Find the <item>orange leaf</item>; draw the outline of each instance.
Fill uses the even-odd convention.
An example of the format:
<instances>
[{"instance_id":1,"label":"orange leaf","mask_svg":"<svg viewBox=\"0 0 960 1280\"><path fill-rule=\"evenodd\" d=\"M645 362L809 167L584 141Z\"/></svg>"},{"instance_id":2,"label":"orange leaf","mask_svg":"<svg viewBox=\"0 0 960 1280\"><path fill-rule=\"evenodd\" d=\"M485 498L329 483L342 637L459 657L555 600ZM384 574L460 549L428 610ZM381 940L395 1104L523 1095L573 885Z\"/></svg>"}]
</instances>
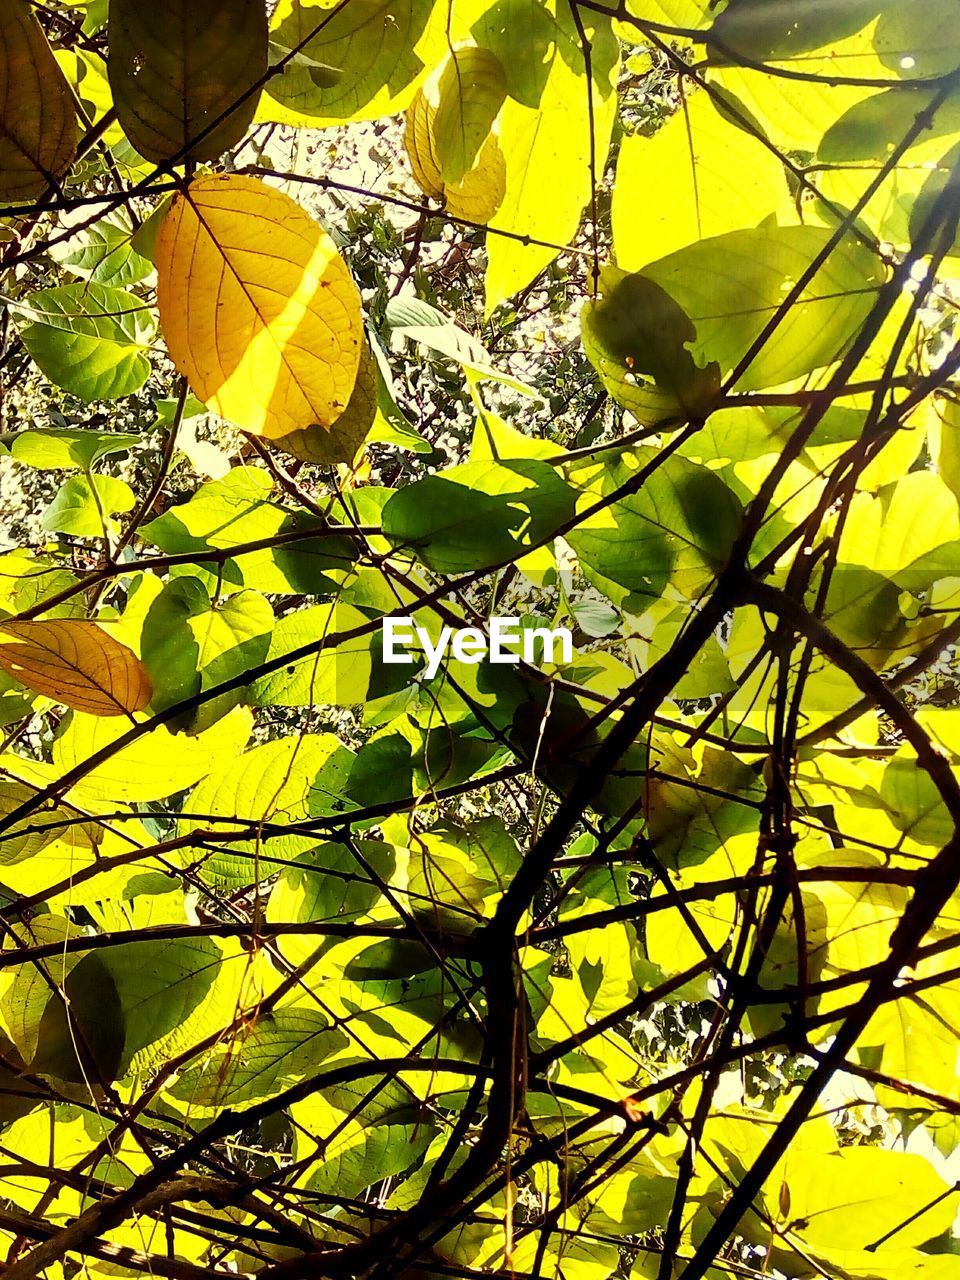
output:
<instances>
[{"instance_id":1,"label":"orange leaf","mask_svg":"<svg viewBox=\"0 0 960 1280\"><path fill-rule=\"evenodd\" d=\"M99 716L119 716L143 709L152 697L152 687L146 671L133 651L108 634L96 622L81 620L0 622L0 667L30 689L73 709Z\"/></svg>"}]
</instances>

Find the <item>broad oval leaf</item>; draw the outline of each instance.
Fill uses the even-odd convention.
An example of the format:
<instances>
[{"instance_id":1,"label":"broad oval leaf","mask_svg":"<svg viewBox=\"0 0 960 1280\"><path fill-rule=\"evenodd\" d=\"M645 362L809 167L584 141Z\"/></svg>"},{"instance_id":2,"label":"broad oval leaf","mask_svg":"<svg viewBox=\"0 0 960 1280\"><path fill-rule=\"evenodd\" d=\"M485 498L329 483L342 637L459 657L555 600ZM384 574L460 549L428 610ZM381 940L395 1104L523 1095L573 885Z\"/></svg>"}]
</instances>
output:
<instances>
[{"instance_id":1,"label":"broad oval leaf","mask_svg":"<svg viewBox=\"0 0 960 1280\"><path fill-rule=\"evenodd\" d=\"M26 430L17 434L11 447L11 453L19 462L39 470L78 469L87 470L101 458L129 450L141 443L142 437L137 434L66 428L43 430Z\"/></svg>"},{"instance_id":2,"label":"broad oval leaf","mask_svg":"<svg viewBox=\"0 0 960 1280\"><path fill-rule=\"evenodd\" d=\"M361 349L360 362L352 394L343 412L327 430L309 427L276 438L273 443L285 452L302 461L319 464L351 463L364 443L377 417L380 377L370 342L364 338Z\"/></svg>"},{"instance_id":3,"label":"broad oval leaf","mask_svg":"<svg viewBox=\"0 0 960 1280\"><path fill-rule=\"evenodd\" d=\"M435 133L437 109L425 90L420 90L405 113L404 144L414 179L426 195L443 203L452 216L483 224L491 220L505 197L507 169L503 152L496 134L490 132L483 142L471 168L457 181L445 179L441 170Z\"/></svg>"},{"instance_id":4,"label":"broad oval leaf","mask_svg":"<svg viewBox=\"0 0 960 1280\"><path fill-rule=\"evenodd\" d=\"M651 138L638 133L624 137L620 145L612 201L613 234L618 267L633 271L694 241L741 228L754 227L782 207L789 196L783 165L766 145L720 113L707 92L694 94ZM656 198L650 198L653 174L656 182Z\"/></svg>"},{"instance_id":5,"label":"broad oval leaf","mask_svg":"<svg viewBox=\"0 0 960 1280\"><path fill-rule=\"evenodd\" d=\"M185 157L202 160L214 159L242 139L255 113L260 94L259 85L267 70L267 20L263 0L164 0L156 5L136 0L111 0L109 11L109 47L108 72L118 117L130 142L142 156L157 163Z\"/></svg>"},{"instance_id":6,"label":"broad oval leaf","mask_svg":"<svg viewBox=\"0 0 960 1280\"><path fill-rule=\"evenodd\" d=\"M445 182L458 183L474 165L506 97L506 81L500 60L490 50L469 46L451 53L439 76L437 105L433 128L440 171Z\"/></svg>"},{"instance_id":7,"label":"broad oval leaf","mask_svg":"<svg viewBox=\"0 0 960 1280\"><path fill-rule=\"evenodd\" d=\"M233 175L212 175L200 178L173 201L157 237L158 303L162 328L172 360L200 399L223 417L252 433L274 439L316 425L327 429L343 414L356 385L364 333L358 291L330 236L293 199L253 178Z\"/></svg>"},{"instance_id":8,"label":"broad oval leaf","mask_svg":"<svg viewBox=\"0 0 960 1280\"><path fill-rule=\"evenodd\" d=\"M875 18L882 5L879 0L845 0L842 4L829 0L732 0L715 20L706 37L714 61L725 62L743 58L759 62L791 59L840 41L854 34Z\"/></svg>"},{"instance_id":9,"label":"broad oval leaf","mask_svg":"<svg viewBox=\"0 0 960 1280\"><path fill-rule=\"evenodd\" d=\"M660 286L681 307L696 328L696 340L689 349L698 366L714 359L725 376L743 359L769 322L781 314L792 287L827 252L833 232L818 226L764 226L700 240L644 268L642 274ZM872 250L848 237L825 257L800 295L780 321L776 333L737 380L737 390L754 390L776 386L837 361L869 312L886 272Z\"/></svg>"},{"instance_id":10,"label":"broad oval leaf","mask_svg":"<svg viewBox=\"0 0 960 1280\"><path fill-rule=\"evenodd\" d=\"M720 369L715 361L696 363L689 348L696 342L697 332L689 317L666 291L642 273L628 274L608 266L601 276L603 295L585 305L582 326L583 348L611 396L644 423L655 423L675 416L703 418L717 402L720 389Z\"/></svg>"},{"instance_id":11,"label":"broad oval leaf","mask_svg":"<svg viewBox=\"0 0 960 1280\"><path fill-rule=\"evenodd\" d=\"M146 278L152 271L152 263L138 252L133 244L135 233L127 215L116 212L102 218L91 226L85 226L90 217L89 210L82 209L73 216L81 225L77 234L64 242L57 242L51 245L51 256L76 276L101 284L124 288Z\"/></svg>"},{"instance_id":12,"label":"broad oval leaf","mask_svg":"<svg viewBox=\"0 0 960 1280\"><path fill-rule=\"evenodd\" d=\"M443 16L436 23L433 0L351 0L346 4L332 4L327 0L282 0L272 18L271 44L284 69L266 85L269 97L282 106L278 111L265 104L262 116L312 125L372 118L402 109L409 100L425 67L420 47L433 39L435 27L445 53Z\"/></svg>"},{"instance_id":13,"label":"broad oval leaf","mask_svg":"<svg viewBox=\"0 0 960 1280\"><path fill-rule=\"evenodd\" d=\"M509 234L487 236L486 302L487 312L527 284L557 256L558 248L572 242L591 191L594 176L598 178L605 162L617 106L615 88L620 51L608 17L591 14L585 27L589 42L592 82L586 77L582 42L567 5L558 5L555 20L540 3L522 2L493 5L477 28L478 43L496 36L502 62L506 68L518 21L535 30L535 49L525 49L523 84L515 86L511 69L506 70L511 95L504 104L499 121L499 140L506 162L506 194L490 225ZM493 15L506 11L506 17L495 21ZM494 32L484 24L494 22Z\"/></svg>"},{"instance_id":14,"label":"broad oval leaf","mask_svg":"<svg viewBox=\"0 0 960 1280\"><path fill-rule=\"evenodd\" d=\"M12 621L0 623L0 667L29 688L66 706L98 716L128 715L146 707L153 691L146 670L133 652L92 621L66 619L62 620Z\"/></svg>"},{"instance_id":15,"label":"broad oval leaf","mask_svg":"<svg viewBox=\"0 0 960 1280\"><path fill-rule=\"evenodd\" d=\"M509 561L546 540L574 515L575 494L551 466L534 459L514 459L497 462L471 462L425 478L393 494L383 510L383 532L398 549L411 549L426 565L440 573L460 573L489 568Z\"/></svg>"},{"instance_id":16,"label":"broad oval leaf","mask_svg":"<svg viewBox=\"0 0 960 1280\"><path fill-rule=\"evenodd\" d=\"M656 451L648 446L570 463L566 469L570 480L580 488L581 521L565 537L580 559L586 577L615 604L639 612L662 594L669 582L692 598L726 561L740 526L741 508L737 499L716 474L683 458L669 458L638 483L638 478L656 459ZM601 498L607 499L607 508L586 516ZM628 485L633 492L620 493Z\"/></svg>"},{"instance_id":17,"label":"broad oval leaf","mask_svg":"<svg viewBox=\"0 0 960 1280\"><path fill-rule=\"evenodd\" d=\"M55 60L45 36L27 0L0 0L0 198L9 202L35 199L68 170L76 155L77 139L76 115L67 82Z\"/></svg>"},{"instance_id":18,"label":"broad oval leaf","mask_svg":"<svg viewBox=\"0 0 960 1280\"><path fill-rule=\"evenodd\" d=\"M149 351L155 332L155 322L149 309L140 299L124 291L90 281L42 290L28 296L18 307L22 343L46 377L63 389L87 401L117 399L137 391L150 375Z\"/></svg>"}]
</instances>

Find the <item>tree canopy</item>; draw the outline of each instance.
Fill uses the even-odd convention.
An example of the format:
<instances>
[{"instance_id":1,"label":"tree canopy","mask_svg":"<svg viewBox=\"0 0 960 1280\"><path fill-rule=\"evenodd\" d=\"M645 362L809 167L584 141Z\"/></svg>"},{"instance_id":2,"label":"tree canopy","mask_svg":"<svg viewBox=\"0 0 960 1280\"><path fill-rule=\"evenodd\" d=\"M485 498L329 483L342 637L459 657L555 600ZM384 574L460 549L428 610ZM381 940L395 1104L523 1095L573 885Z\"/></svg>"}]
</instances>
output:
<instances>
[{"instance_id":1,"label":"tree canopy","mask_svg":"<svg viewBox=\"0 0 960 1280\"><path fill-rule=\"evenodd\" d=\"M154 1275L178 1280L512 1276L525 1280L719 1280L723 1277L960 1280L960 1080L960 699L954 662L960 627L960 4L947 0L0 0L0 1146L0 1236L5 1280ZM387 662L384 621L410 617L426 637L515 617L524 631L570 628L572 657L537 640L513 665L456 656Z\"/></svg>"}]
</instances>

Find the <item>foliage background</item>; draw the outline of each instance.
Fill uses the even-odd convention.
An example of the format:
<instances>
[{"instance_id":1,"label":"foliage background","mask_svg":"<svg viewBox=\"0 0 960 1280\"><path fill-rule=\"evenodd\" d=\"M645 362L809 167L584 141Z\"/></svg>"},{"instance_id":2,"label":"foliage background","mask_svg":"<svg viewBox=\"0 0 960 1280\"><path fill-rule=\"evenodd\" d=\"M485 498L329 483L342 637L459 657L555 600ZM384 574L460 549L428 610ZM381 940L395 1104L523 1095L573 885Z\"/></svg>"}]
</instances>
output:
<instances>
[{"instance_id":1,"label":"foliage background","mask_svg":"<svg viewBox=\"0 0 960 1280\"><path fill-rule=\"evenodd\" d=\"M960 8L955 0L494 0L178 0L0 1L0 484L6 549L0 558L0 1227L7 1279L148 1273L180 1279L503 1274L587 1280L768 1275L953 1280L957 1259L959 745L954 656L960 629L960 455L956 385ZM576 629L573 664L384 666L382 618L411 613L432 632L505 614Z\"/></svg>"}]
</instances>

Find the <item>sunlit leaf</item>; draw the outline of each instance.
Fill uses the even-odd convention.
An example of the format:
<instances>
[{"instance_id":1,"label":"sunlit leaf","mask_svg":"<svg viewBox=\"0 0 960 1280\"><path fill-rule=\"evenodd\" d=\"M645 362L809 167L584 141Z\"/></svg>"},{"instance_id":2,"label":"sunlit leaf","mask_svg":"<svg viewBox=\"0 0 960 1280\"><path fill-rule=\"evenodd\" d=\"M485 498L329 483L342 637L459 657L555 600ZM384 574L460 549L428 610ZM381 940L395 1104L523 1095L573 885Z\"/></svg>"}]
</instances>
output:
<instances>
[{"instance_id":1,"label":"sunlit leaf","mask_svg":"<svg viewBox=\"0 0 960 1280\"><path fill-rule=\"evenodd\" d=\"M217 175L197 179L172 204L159 231L157 245L158 298L162 329L172 358L199 398L223 417L259 435L274 439L309 427L328 428L342 415L353 393L361 356L363 335L358 292L330 237L297 203L254 178Z\"/></svg>"},{"instance_id":2,"label":"sunlit leaf","mask_svg":"<svg viewBox=\"0 0 960 1280\"><path fill-rule=\"evenodd\" d=\"M155 322L148 308L133 294L108 286L90 282L45 289L29 295L17 308L22 342L43 373L54 383L84 400L117 399L138 390L150 374L149 354L155 331Z\"/></svg>"},{"instance_id":3,"label":"sunlit leaf","mask_svg":"<svg viewBox=\"0 0 960 1280\"><path fill-rule=\"evenodd\" d=\"M127 716L148 704L152 690L146 671L134 653L95 623L77 620L0 622L0 666L28 687L76 710L99 716Z\"/></svg>"}]
</instances>

